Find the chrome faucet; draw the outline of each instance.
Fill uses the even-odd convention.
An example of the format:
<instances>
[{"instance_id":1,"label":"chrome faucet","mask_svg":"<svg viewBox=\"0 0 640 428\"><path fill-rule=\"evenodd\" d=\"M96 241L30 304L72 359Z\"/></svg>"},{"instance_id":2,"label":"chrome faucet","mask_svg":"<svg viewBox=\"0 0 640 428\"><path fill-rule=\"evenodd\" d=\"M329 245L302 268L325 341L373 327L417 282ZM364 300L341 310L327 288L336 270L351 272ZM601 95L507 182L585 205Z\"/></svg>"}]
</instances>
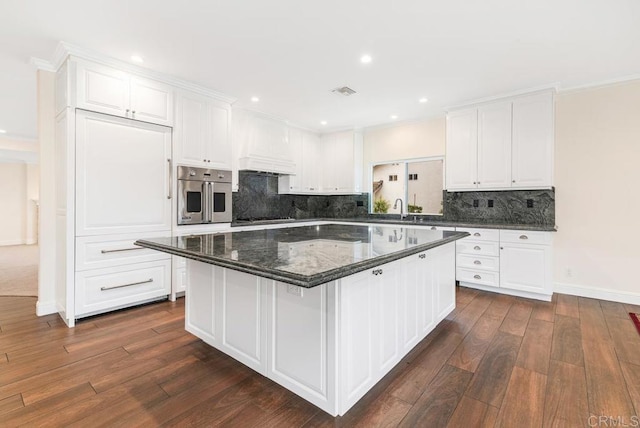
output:
<instances>
[{"instance_id":1,"label":"chrome faucet","mask_svg":"<svg viewBox=\"0 0 640 428\"><path fill-rule=\"evenodd\" d=\"M399 200L400 202L400 218L401 220L405 218L408 215L404 213L403 208L403 201L401 198L397 198L395 201L393 208L393 209L397 209L397 205Z\"/></svg>"}]
</instances>

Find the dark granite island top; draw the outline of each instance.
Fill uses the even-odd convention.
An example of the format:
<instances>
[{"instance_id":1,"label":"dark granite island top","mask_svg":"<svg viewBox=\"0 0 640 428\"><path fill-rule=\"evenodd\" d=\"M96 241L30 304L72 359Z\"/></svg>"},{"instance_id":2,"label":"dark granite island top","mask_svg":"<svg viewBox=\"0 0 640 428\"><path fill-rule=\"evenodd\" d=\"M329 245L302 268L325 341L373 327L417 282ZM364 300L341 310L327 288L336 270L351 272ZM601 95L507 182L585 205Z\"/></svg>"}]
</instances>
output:
<instances>
[{"instance_id":1,"label":"dark granite island top","mask_svg":"<svg viewBox=\"0 0 640 428\"><path fill-rule=\"evenodd\" d=\"M136 241L137 245L203 262L236 270L308 288L314 287L361 271L464 238L469 233L430 230L423 228L415 228L405 225L366 225L327 224L315 226L301 226L278 229L268 229L175 237L145 239Z\"/></svg>"}]
</instances>

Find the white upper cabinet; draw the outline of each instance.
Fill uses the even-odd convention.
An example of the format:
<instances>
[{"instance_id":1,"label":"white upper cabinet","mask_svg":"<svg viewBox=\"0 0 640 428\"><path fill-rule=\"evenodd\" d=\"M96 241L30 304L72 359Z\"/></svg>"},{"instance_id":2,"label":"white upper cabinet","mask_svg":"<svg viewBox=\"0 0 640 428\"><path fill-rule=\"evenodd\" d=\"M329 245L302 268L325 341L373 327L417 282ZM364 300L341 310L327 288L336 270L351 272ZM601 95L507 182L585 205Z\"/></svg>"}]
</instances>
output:
<instances>
[{"instance_id":1,"label":"white upper cabinet","mask_svg":"<svg viewBox=\"0 0 640 428\"><path fill-rule=\"evenodd\" d=\"M475 189L477 186L477 149L478 115L477 109L471 109L467 110L457 111L447 115L446 124L446 184L447 190L460 190Z\"/></svg>"},{"instance_id":2,"label":"white upper cabinet","mask_svg":"<svg viewBox=\"0 0 640 428\"><path fill-rule=\"evenodd\" d=\"M547 91L481 105L475 108L451 112L447 116L446 167L446 188L450 191L479 190L531 189L552 187L554 130L553 117L553 92Z\"/></svg>"},{"instance_id":3,"label":"white upper cabinet","mask_svg":"<svg viewBox=\"0 0 640 428\"><path fill-rule=\"evenodd\" d=\"M289 135L291 151L294 155L296 175L284 175L279 177L279 193L310 194L356 194L362 192L362 134L358 132L343 132L331 134L326 134L320 137L310 132L297 130L291 127Z\"/></svg>"},{"instance_id":4,"label":"white upper cabinet","mask_svg":"<svg viewBox=\"0 0 640 428\"><path fill-rule=\"evenodd\" d=\"M502 188L510 186L511 176L511 102L500 102L478 108L478 165L477 188Z\"/></svg>"},{"instance_id":5,"label":"white upper cabinet","mask_svg":"<svg viewBox=\"0 0 640 428\"><path fill-rule=\"evenodd\" d=\"M302 179L303 171L303 131L295 128L289 128L289 143L291 151L292 159L295 165L295 174L281 175L278 177L279 181L279 192L283 194L292 193L299 193L303 191Z\"/></svg>"},{"instance_id":6,"label":"white upper cabinet","mask_svg":"<svg viewBox=\"0 0 640 428\"><path fill-rule=\"evenodd\" d=\"M237 109L234 113L233 127L234 143L237 147L238 169L243 170L253 170L287 174L295 174L295 165L288 134L289 128L285 122L273 119L258 113Z\"/></svg>"},{"instance_id":7,"label":"white upper cabinet","mask_svg":"<svg viewBox=\"0 0 640 428\"><path fill-rule=\"evenodd\" d=\"M110 67L82 60L76 60L77 89L76 94L76 107L83 109L169 126L173 125L173 90L171 86L149 79L144 79Z\"/></svg>"},{"instance_id":8,"label":"white upper cabinet","mask_svg":"<svg viewBox=\"0 0 640 428\"><path fill-rule=\"evenodd\" d=\"M232 162L232 151L230 135L231 117L231 109L229 105L205 96L181 90L177 97L176 108L176 122L174 127L176 163L211 168L230 169Z\"/></svg>"},{"instance_id":9,"label":"white upper cabinet","mask_svg":"<svg viewBox=\"0 0 640 428\"><path fill-rule=\"evenodd\" d=\"M303 193L310 193L319 192L320 190L322 179L322 162L320 140L318 135L307 132L303 134L302 145L303 145L302 162L302 172L301 185Z\"/></svg>"},{"instance_id":10,"label":"white upper cabinet","mask_svg":"<svg viewBox=\"0 0 640 428\"><path fill-rule=\"evenodd\" d=\"M327 193L340 194L361 193L362 169L362 135L356 132L348 131L331 134L323 135L321 139L321 148L323 155L322 170L322 192Z\"/></svg>"},{"instance_id":11,"label":"white upper cabinet","mask_svg":"<svg viewBox=\"0 0 640 428\"><path fill-rule=\"evenodd\" d=\"M535 187L551 187L553 182L554 121L553 93L543 93L536 95L520 98L513 100L513 135L512 158L512 187L530 188Z\"/></svg>"}]
</instances>

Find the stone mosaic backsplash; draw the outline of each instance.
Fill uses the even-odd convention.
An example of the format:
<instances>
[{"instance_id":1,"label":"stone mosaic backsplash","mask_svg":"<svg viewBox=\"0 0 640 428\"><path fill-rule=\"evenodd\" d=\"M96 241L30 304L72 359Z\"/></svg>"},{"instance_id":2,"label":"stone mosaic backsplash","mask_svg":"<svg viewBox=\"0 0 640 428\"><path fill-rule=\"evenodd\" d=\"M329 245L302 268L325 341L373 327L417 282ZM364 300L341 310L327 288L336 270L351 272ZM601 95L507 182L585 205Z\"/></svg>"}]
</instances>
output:
<instances>
[{"instance_id":1,"label":"stone mosaic backsplash","mask_svg":"<svg viewBox=\"0 0 640 428\"><path fill-rule=\"evenodd\" d=\"M233 219L286 218L304 219L311 218L389 218L397 219L398 215L368 214L369 194L331 196L309 195L278 195L278 177L271 174L246 171L239 171L239 191L233 194ZM443 216L420 216L426 221L433 221L490 224L511 224L518 225L555 226L555 189L537 190L485 191L465 192L443 192Z\"/></svg>"},{"instance_id":2,"label":"stone mosaic backsplash","mask_svg":"<svg viewBox=\"0 0 640 428\"><path fill-rule=\"evenodd\" d=\"M449 221L475 223L516 224L527 224L543 226L555 226L555 189L548 189L544 190L520 190L498 191L454 192L444 192L444 220Z\"/></svg>"},{"instance_id":3,"label":"stone mosaic backsplash","mask_svg":"<svg viewBox=\"0 0 640 428\"><path fill-rule=\"evenodd\" d=\"M278 195L278 177L272 174L247 171L239 171L239 191L233 193L232 199L233 205L233 221L241 219L278 218L294 218L298 219L317 218L348 218L367 216L369 203L368 194L356 195L323 196L319 195Z\"/></svg>"}]
</instances>

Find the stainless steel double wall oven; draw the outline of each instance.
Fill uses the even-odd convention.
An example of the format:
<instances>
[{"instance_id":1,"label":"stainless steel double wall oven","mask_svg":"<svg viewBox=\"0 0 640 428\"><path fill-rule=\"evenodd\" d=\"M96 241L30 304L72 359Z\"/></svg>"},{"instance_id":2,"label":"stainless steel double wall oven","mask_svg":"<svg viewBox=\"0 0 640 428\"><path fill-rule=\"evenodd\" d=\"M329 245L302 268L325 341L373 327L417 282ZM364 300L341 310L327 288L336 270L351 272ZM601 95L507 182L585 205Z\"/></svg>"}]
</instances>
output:
<instances>
[{"instance_id":1,"label":"stainless steel double wall oven","mask_svg":"<svg viewBox=\"0 0 640 428\"><path fill-rule=\"evenodd\" d=\"M232 194L231 171L183 166L178 166L177 178L178 190L178 225L232 222Z\"/></svg>"}]
</instances>

